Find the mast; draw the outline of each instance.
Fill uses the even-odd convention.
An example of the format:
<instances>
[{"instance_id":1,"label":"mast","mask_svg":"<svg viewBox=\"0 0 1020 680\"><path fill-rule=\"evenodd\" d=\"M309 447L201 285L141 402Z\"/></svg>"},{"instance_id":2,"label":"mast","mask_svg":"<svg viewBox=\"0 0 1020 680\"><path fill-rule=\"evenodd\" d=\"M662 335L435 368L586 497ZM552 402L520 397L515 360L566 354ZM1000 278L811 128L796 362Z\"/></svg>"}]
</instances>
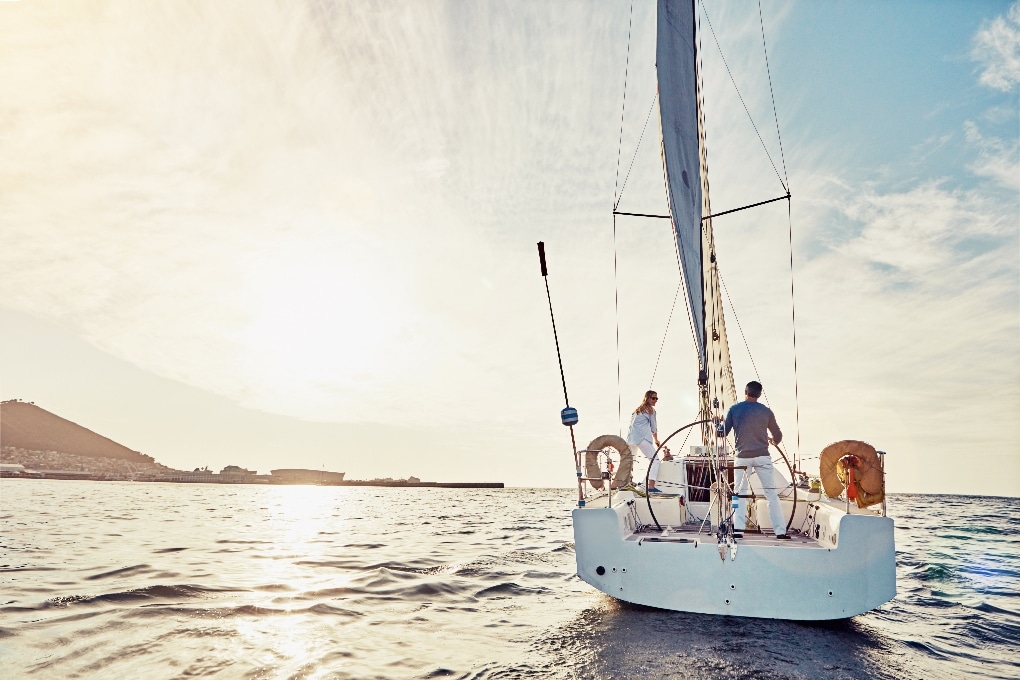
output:
<instances>
[{"instance_id":1,"label":"mast","mask_svg":"<svg viewBox=\"0 0 1020 680\"><path fill-rule=\"evenodd\" d=\"M702 409L703 417L709 418L715 410L722 414L737 400L725 323L722 292L715 246L709 186L703 81L703 72L700 56L696 61L700 165L703 198L702 213L703 260L704 266L703 286L706 315L705 323L708 352L708 390L703 390ZM709 428L705 425L705 442L711 442Z\"/></svg>"}]
</instances>

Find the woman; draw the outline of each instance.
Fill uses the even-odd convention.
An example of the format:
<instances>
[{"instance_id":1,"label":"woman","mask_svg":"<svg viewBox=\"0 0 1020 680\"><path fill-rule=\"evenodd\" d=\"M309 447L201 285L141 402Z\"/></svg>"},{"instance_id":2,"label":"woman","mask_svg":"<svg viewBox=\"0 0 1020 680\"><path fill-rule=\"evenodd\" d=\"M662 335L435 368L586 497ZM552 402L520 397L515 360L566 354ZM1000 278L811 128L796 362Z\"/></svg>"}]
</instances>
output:
<instances>
[{"instance_id":1,"label":"woman","mask_svg":"<svg viewBox=\"0 0 1020 680\"><path fill-rule=\"evenodd\" d=\"M655 391L650 390L645 393L643 400L633 413L628 434L627 441L633 455L637 456L638 450L648 458L652 460L659 445L657 434L656 412L654 407L657 403L658 397ZM655 457L649 470L647 489L648 493L662 493L655 486L660 461L658 457Z\"/></svg>"}]
</instances>

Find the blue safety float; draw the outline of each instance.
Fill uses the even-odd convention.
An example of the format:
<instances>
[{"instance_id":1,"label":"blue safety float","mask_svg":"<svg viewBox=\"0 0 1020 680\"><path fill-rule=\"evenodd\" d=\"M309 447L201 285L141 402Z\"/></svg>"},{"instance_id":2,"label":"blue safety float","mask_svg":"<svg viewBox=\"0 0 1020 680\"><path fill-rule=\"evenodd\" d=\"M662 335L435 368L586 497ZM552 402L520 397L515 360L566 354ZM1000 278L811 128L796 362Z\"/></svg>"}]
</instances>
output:
<instances>
[{"instance_id":1,"label":"blue safety float","mask_svg":"<svg viewBox=\"0 0 1020 680\"><path fill-rule=\"evenodd\" d=\"M568 406L561 411L561 421L564 426L572 426L578 423L578 414L575 408Z\"/></svg>"}]
</instances>

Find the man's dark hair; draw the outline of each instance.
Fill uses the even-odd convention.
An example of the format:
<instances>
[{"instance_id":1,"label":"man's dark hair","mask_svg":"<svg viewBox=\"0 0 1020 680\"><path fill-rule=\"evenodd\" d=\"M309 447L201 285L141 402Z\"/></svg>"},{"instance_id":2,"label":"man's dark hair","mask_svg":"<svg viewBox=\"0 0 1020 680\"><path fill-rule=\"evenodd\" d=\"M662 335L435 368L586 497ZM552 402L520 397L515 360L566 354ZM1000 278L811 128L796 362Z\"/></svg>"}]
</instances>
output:
<instances>
[{"instance_id":1,"label":"man's dark hair","mask_svg":"<svg viewBox=\"0 0 1020 680\"><path fill-rule=\"evenodd\" d=\"M750 397L757 399L761 396L763 390L763 386L759 382L755 381L751 381L746 385L745 390L745 394Z\"/></svg>"}]
</instances>

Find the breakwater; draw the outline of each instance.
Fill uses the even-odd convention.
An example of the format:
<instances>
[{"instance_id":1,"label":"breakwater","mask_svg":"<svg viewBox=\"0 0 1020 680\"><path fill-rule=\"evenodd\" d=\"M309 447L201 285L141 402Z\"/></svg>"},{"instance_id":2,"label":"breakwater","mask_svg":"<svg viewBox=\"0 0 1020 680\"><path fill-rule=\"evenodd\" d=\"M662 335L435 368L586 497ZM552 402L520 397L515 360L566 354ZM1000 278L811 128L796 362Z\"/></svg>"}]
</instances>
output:
<instances>
[{"instance_id":1,"label":"breakwater","mask_svg":"<svg viewBox=\"0 0 1020 680\"><path fill-rule=\"evenodd\" d=\"M398 480L369 480L365 481L355 480L346 480L335 485L342 486L398 487L404 488L406 487L419 488L424 487L457 489L458 488L467 488L471 489L484 488L504 488L504 483L498 482L413 482Z\"/></svg>"}]
</instances>

